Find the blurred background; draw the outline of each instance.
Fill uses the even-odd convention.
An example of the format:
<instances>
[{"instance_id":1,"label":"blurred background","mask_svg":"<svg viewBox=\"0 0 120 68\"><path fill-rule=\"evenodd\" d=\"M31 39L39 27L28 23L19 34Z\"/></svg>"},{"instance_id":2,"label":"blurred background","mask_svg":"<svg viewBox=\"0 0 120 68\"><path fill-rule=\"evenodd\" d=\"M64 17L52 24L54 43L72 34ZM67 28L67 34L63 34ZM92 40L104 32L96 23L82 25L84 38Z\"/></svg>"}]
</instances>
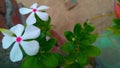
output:
<instances>
[{"instance_id":1,"label":"blurred background","mask_svg":"<svg viewBox=\"0 0 120 68\"><path fill-rule=\"evenodd\" d=\"M74 24L79 22L82 23L87 19L95 18L90 22L94 25L97 26L95 32L99 33L100 32L106 28L107 26L111 24L112 20L113 17L114 19L114 14L113 15L109 15L109 14L114 13L114 4L114 0L53 0L55 1L51 0L17 0L18 3L22 3L24 6L29 7L34 3L36 2L37 3L40 5L46 5L50 7L47 11L51 17L52 18L52 22L51 23L56 27L54 27L57 32L62 36L63 36L64 31L68 30L72 30L74 25ZM100 15L103 15L103 16L100 17ZM105 14L105 17L104 15Z\"/></svg>"}]
</instances>

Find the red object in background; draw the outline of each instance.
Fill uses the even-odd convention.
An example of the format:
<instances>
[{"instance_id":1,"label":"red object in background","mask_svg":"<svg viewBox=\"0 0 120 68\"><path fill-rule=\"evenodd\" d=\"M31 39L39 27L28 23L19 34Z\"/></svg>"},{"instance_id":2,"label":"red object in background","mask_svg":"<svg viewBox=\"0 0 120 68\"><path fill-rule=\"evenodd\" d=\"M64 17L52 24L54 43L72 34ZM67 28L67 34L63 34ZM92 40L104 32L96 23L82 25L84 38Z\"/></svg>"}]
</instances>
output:
<instances>
[{"instance_id":1,"label":"red object in background","mask_svg":"<svg viewBox=\"0 0 120 68\"><path fill-rule=\"evenodd\" d=\"M2 17L4 16L0 14L0 28L6 28L7 27L5 23L6 22L4 17ZM2 40L2 36L3 36L0 31L0 42Z\"/></svg>"},{"instance_id":2,"label":"red object in background","mask_svg":"<svg viewBox=\"0 0 120 68\"><path fill-rule=\"evenodd\" d=\"M60 46L61 46L65 43L65 39L62 38L56 31L52 30L51 31L52 37L57 39L57 41L56 45L52 48L51 52L57 52L55 53L65 54L60 50Z\"/></svg>"},{"instance_id":3,"label":"red object in background","mask_svg":"<svg viewBox=\"0 0 120 68\"><path fill-rule=\"evenodd\" d=\"M0 14L5 15L6 11L6 9L5 0L0 0Z\"/></svg>"},{"instance_id":4,"label":"red object in background","mask_svg":"<svg viewBox=\"0 0 120 68\"><path fill-rule=\"evenodd\" d=\"M115 0L115 4L114 9L115 7L115 13L117 18L120 18L120 2L119 2L116 0Z\"/></svg>"},{"instance_id":5,"label":"red object in background","mask_svg":"<svg viewBox=\"0 0 120 68\"><path fill-rule=\"evenodd\" d=\"M65 43L65 39L64 39L55 31L53 30L49 31L51 32L52 36L53 37L57 39L57 41L58 45L63 45Z\"/></svg>"},{"instance_id":6,"label":"red object in background","mask_svg":"<svg viewBox=\"0 0 120 68\"><path fill-rule=\"evenodd\" d=\"M19 7L16 1L17 0L10 0L13 6L13 11L11 15L11 17L13 25L20 24L22 23L19 11L19 9L18 11Z\"/></svg>"}]
</instances>

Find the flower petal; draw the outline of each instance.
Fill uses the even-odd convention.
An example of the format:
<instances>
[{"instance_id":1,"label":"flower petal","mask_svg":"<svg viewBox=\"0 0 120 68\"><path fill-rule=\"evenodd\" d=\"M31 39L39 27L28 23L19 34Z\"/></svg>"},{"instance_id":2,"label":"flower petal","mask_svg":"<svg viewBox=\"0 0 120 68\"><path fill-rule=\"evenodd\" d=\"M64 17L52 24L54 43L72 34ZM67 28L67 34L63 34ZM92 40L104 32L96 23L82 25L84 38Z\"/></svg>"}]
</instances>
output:
<instances>
[{"instance_id":1,"label":"flower petal","mask_svg":"<svg viewBox=\"0 0 120 68\"><path fill-rule=\"evenodd\" d=\"M41 30L38 28L32 25L28 25L26 28L26 29L22 37L24 41L25 40L30 39L34 39L38 37L40 34Z\"/></svg>"},{"instance_id":2,"label":"flower petal","mask_svg":"<svg viewBox=\"0 0 120 68\"><path fill-rule=\"evenodd\" d=\"M36 23L36 18L35 20L34 12L32 12L28 17L26 21L27 25L31 25L35 23Z\"/></svg>"},{"instance_id":3,"label":"flower petal","mask_svg":"<svg viewBox=\"0 0 120 68\"><path fill-rule=\"evenodd\" d=\"M27 54L31 56L36 55L38 53L40 46L39 48L39 43L36 41L35 40L31 41L27 42L28 41L23 41L20 43L26 53Z\"/></svg>"},{"instance_id":4,"label":"flower petal","mask_svg":"<svg viewBox=\"0 0 120 68\"><path fill-rule=\"evenodd\" d=\"M42 12L36 12L39 17L44 21L47 21L49 16L48 17L48 13Z\"/></svg>"},{"instance_id":5,"label":"flower petal","mask_svg":"<svg viewBox=\"0 0 120 68\"><path fill-rule=\"evenodd\" d=\"M10 58L12 62L16 62L22 60L23 56L22 51L21 51L18 43L15 43L10 53Z\"/></svg>"},{"instance_id":6,"label":"flower petal","mask_svg":"<svg viewBox=\"0 0 120 68\"><path fill-rule=\"evenodd\" d=\"M32 4L33 5L29 8L37 8L38 4L36 3Z\"/></svg>"},{"instance_id":7,"label":"flower petal","mask_svg":"<svg viewBox=\"0 0 120 68\"><path fill-rule=\"evenodd\" d=\"M13 26L10 30L14 33L15 33L17 37L22 35L22 34L24 30L24 26L20 24L19 24L15 26Z\"/></svg>"},{"instance_id":8,"label":"flower petal","mask_svg":"<svg viewBox=\"0 0 120 68\"><path fill-rule=\"evenodd\" d=\"M32 9L25 8L21 8L20 7L19 12L24 15L29 13L32 12Z\"/></svg>"},{"instance_id":9,"label":"flower petal","mask_svg":"<svg viewBox=\"0 0 120 68\"><path fill-rule=\"evenodd\" d=\"M4 49L6 49L10 47L13 43L14 42L16 41L13 39L14 38L8 35L5 35L2 40L2 44Z\"/></svg>"},{"instance_id":10,"label":"flower petal","mask_svg":"<svg viewBox=\"0 0 120 68\"><path fill-rule=\"evenodd\" d=\"M37 10L45 10L49 8L48 6L43 5L39 7L38 6Z\"/></svg>"}]
</instances>

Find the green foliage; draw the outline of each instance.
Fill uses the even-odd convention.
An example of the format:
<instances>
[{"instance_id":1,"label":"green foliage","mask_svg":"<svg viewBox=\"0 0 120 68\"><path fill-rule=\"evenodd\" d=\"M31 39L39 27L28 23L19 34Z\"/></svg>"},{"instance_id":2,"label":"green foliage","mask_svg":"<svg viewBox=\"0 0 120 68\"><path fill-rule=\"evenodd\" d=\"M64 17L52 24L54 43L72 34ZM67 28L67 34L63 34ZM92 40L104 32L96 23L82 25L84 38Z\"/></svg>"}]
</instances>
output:
<instances>
[{"instance_id":1,"label":"green foliage","mask_svg":"<svg viewBox=\"0 0 120 68\"><path fill-rule=\"evenodd\" d=\"M114 18L116 19L113 19L114 24L107 29L111 31L116 35L118 35L120 32L120 19L118 18Z\"/></svg>"},{"instance_id":2,"label":"green foliage","mask_svg":"<svg viewBox=\"0 0 120 68\"><path fill-rule=\"evenodd\" d=\"M91 32L94 31L95 27L86 22L84 24L84 28L83 32L86 33L86 34Z\"/></svg>"},{"instance_id":3,"label":"green foliage","mask_svg":"<svg viewBox=\"0 0 120 68\"><path fill-rule=\"evenodd\" d=\"M75 53L73 52L75 51L77 47L75 46L76 45L70 42L68 42L64 44L61 48L61 49L67 53L71 52Z\"/></svg>"},{"instance_id":4,"label":"green foliage","mask_svg":"<svg viewBox=\"0 0 120 68\"><path fill-rule=\"evenodd\" d=\"M31 56L27 56L24 60L21 65L21 68L40 68L41 64L39 62L38 57L34 56L35 57Z\"/></svg>"},{"instance_id":5,"label":"green foliage","mask_svg":"<svg viewBox=\"0 0 120 68\"><path fill-rule=\"evenodd\" d=\"M56 43L56 39L53 38L47 41L42 41L40 42L41 50L42 51L50 51Z\"/></svg>"},{"instance_id":6,"label":"green foliage","mask_svg":"<svg viewBox=\"0 0 120 68\"><path fill-rule=\"evenodd\" d=\"M67 40L72 41L74 40L71 40L75 37L74 36L72 32L68 31L67 30L64 34L67 39Z\"/></svg>"},{"instance_id":7,"label":"green foliage","mask_svg":"<svg viewBox=\"0 0 120 68\"><path fill-rule=\"evenodd\" d=\"M48 40L46 40L46 35L47 37L49 33L50 35L49 29L50 31L51 25L50 26L51 18L49 17L48 21L44 21L40 19L37 15L38 14L35 14L36 20L37 20L35 24L34 25L41 29L41 33L40 37L37 38L37 42L38 40L41 48L40 51L44 52L42 51L48 52L53 48L56 43L56 39L54 38L52 38Z\"/></svg>"},{"instance_id":8,"label":"green foliage","mask_svg":"<svg viewBox=\"0 0 120 68\"><path fill-rule=\"evenodd\" d=\"M35 15L36 19L36 23L34 25L41 29L44 33L45 32L49 31L51 27L50 22L51 22L51 18L49 17L48 21L44 21L40 19L37 15L36 13Z\"/></svg>"},{"instance_id":9,"label":"green foliage","mask_svg":"<svg viewBox=\"0 0 120 68\"><path fill-rule=\"evenodd\" d=\"M113 18L113 22L117 25L120 25L120 19L115 18L114 20Z\"/></svg>"},{"instance_id":10,"label":"green foliage","mask_svg":"<svg viewBox=\"0 0 120 68\"><path fill-rule=\"evenodd\" d=\"M120 0L117 1L120 2Z\"/></svg>"},{"instance_id":11,"label":"green foliage","mask_svg":"<svg viewBox=\"0 0 120 68\"><path fill-rule=\"evenodd\" d=\"M56 39L55 38L51 38L48 40L47 41L46 36L50 36L47 34L50 34L50 31L49 33L51 26L50 24L51 18L49 17L48 21L43 21L35 14L36 19L37 21L34 25L39 28L41 29L41 33L39 37L36 39L39 43L40 44L40 48L39 53L35 56L27 56L25 57L21 66L21 68L54 68L58 66L59 66L60 62L61 64L62 56L60 54L52 53L51 52L52 47L53 48L56 43Z\"/></svg>"},{"instance_id":12,"label":"green foliage","mask_svg":"<svg viewBox=\"0 0 120 68\"><path fill-rule=\"evenodd\" d=\"M99 56L100 55L100 51L98 47L94 46L88 46L86 51L88 56L91 57Z\"/></svg>"},{"instance_id":13,"label":"green foliage","mask_svg":"<svg viewBox=\"0 0 120 68\"><path fill-rule=\"evenodd\" d=\"M44 67L45 68L53 68L58 67L56 66L60 64L59 60L60 62L61 60L62 59L60 55L56 54L52 53L54 54L48 53L44 53L46 54L41 55L41 61L39 62L43 63Z\"/></svg>"},{"instance_id":14,"label":"green foliage","mask_svg":"<svg viewBox=\"0 0 120 68\"><path fill-rule=\"evenodd\" d=\"M79 37L80 35L80 31L81 33L82 28L80 24L81 23L79 23L75 25L74 30L74 34Z\"/></svg>"},{"instance_id":15,"label":"green foliage","mask_svg":"<svg viewBox=\"0 0 120 68\"><path fill-rule=\"evenodd\" d=\"M72 68L74 65L74 68L84 68L86 64L87 65L89 62L89 58L91 57L95 57L99 55L100 55L100 49L93 45L92 44L96 41L97 35L98 34L93 34L90 32L94 31L95 27L91 25L87 22L85 22L83 26L83 27L79 24L81 23L77 23L74 28L73 31L74 32L68 31L65 32L65 36L69 42L67 42L61 47L61 51L62 49L66 54L64 60L63 66L66 68Z\"/></svg>"},{"instance_id":16,"label":"green foliage","mask_svg":"<svg viewBox=\"0 0 120 68\"><path fill-rule=\"evenodd\" d=\"M21 68L54 68L58 66L56 65L59 65L62 58L61 55L53 53L42 53L44 54L39 54L35 56L27 56L24 60L21 66Z\"/></svg>"},{"instance_id":17,"label":"green foliage","mask_svg":"<svg viewBox=\"0 0 120 68\"><path fill-rule=\"evenodd\" d=\"M38 54L34 56L27 56L25 57L21 66L21 68L56 68L58 66L63 66L65 68L84 68L85 66L85 65L89 64L89 58L91 57L95 57L99 55L100 53L100 52L99 48L96 47L92 45L96 40L97 36L96 34L91 34L91 32L93 32L95 28L95 27L91 25L86 22L84 23L83 28L80 23L77 23L74 28L73 31L74 32L68 31L67 30L64 34L66 38L68 41L61 47L60 48L62 52L64 52L63 54L55 53L51 52L51 50L54 46L56 43L57 42L55 38L51 38L48 40L45 38L50 35L50 31L51 27L50 22L51 22L51 18L49 17L48 21L42 21L35 13L36 21L37 21L34 25L39 28L41 29L41 33L39 37L36 39L39 43L40 45L40 49Z\"/></svg>"},{"instance_id":18,"label":"green foliage","mask_svg":"<svg viewBox=\"0 0 120 68\"><path fill-rule=\"evenodd\" d=\"M72 53L66 56L65 55L63 66L66 68L73 68L73 67L74 66L74 68L85 68L83 67L88 64L88 59L87 55L81 52L82 53ZM75 67L74 65L76 65Z\"/></svg>"}]
</instances>

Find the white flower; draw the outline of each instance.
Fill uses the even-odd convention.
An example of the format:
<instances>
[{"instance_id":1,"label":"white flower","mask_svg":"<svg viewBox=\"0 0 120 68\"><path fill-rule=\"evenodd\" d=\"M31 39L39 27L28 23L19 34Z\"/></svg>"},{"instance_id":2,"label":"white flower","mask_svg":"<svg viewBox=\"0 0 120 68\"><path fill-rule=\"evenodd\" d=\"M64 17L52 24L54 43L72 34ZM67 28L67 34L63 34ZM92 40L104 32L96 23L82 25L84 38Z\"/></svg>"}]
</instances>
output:
<instances>
[{"instance_id":1,"label":"white flower","mask_svg":"<svg viewBox=\"0 0 120 68\"><path fill-rule=\"evenodd\" d=\"M22 60L23 56L21 49L22 48L26 54L32 56L37 54L39 50L40 47L38 42L35 40L30 40L33 39L37 38L40 34L40 29L32 25L30 25L25 28L24 27L23 25L19 24L15 26L14 26L9 30L12 31L8 33L10 33L9 35L6 30L6 33L2 32L4 35L3 39L2 40L3 48L6 49L10 47L12 45L13 45L12 50L10 52L10 58L12 62L16 62Z\"/></svg>"},{"instance_id":2,"label":"white flower","mask_svg":"<svg viewBox=\"0 0 120 68\"><path fill-rule=\"evenodd\" d=\"M30 13L31 13L28 17L26 21L27 25L30 25L36 23L35 12L43 21L47 21L49 16L48 17L48 13L44 12L41 11L43 11L49 8L50 7L48 7L44 5L41 6L37 8L38 4L36 3L35 3L29 8L21 8L20 7L19 12L24 15Z\"/></svg>"}]
</instances>

